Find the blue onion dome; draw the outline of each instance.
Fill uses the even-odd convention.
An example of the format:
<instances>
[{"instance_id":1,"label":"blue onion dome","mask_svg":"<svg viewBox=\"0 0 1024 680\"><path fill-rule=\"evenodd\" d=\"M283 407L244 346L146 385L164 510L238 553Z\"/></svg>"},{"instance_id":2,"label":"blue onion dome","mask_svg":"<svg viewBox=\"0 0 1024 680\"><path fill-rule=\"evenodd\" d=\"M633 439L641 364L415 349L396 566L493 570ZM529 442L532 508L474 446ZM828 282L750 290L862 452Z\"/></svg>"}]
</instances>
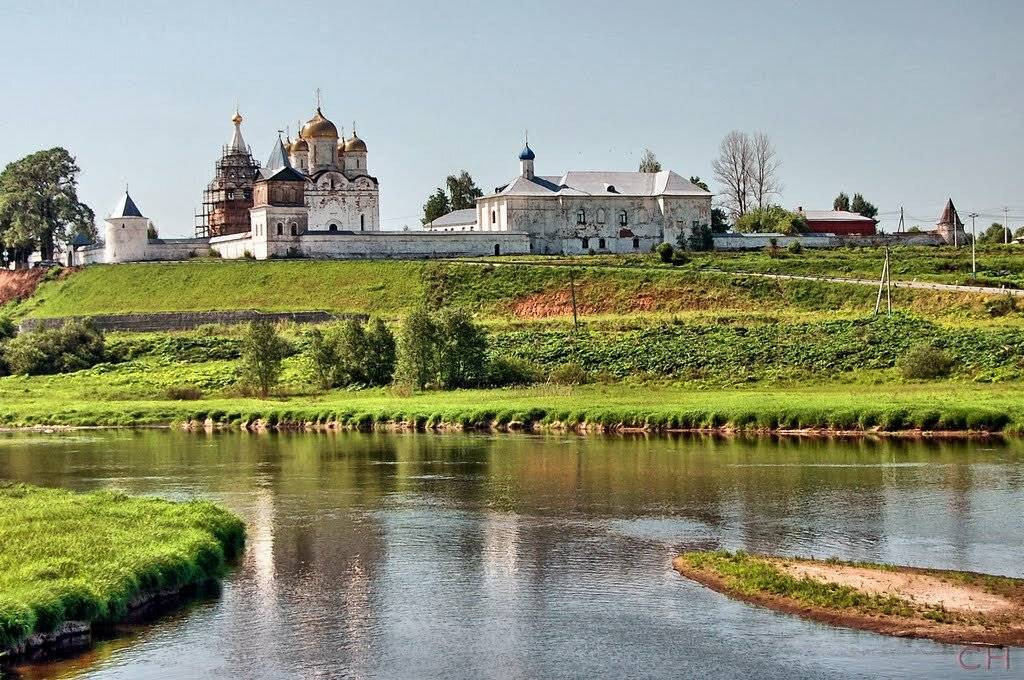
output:
<instances>
[{"instance_id":1,"label":"blue onion dome","mask_svg":"<svg viewBox=\"0 0 1024 680\"><path fill-rule=\"evenodd\" d=\"M528 160L531 161L535 160L535 155L533 151L527 143L522 150L519 155L519 160L524 161Z\"/></svg>"}]
</instances>

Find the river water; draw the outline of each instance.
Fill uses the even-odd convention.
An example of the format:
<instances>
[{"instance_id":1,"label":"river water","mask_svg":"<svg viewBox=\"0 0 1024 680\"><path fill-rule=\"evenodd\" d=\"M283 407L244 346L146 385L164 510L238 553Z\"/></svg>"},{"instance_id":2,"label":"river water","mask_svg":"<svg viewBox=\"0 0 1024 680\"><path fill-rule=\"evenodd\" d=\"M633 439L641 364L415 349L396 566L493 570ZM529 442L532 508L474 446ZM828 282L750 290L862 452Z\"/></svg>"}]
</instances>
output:
<instances>
[{"instance_id":1,"label":"river water","mask_svg":"<svg viewBox=\"0 0 1024 680\"><path fill-rule=\"evenodd\" d=\"M100 643L73 660L17 668L18 677L129 678L789 678L1024 677L1024 649L1009 650L1009 662L952 646L834 628L736 602L677 576L670 561L681 549L714 548L902 563L1024 576L1024 441L927 442L504 435L365 434L191 434L159 430L0 435L0 478L82 490L111 488L178 499L202 497L220 502L246 518L247 549L219 595Z\"/></svg>"}]
</instances>

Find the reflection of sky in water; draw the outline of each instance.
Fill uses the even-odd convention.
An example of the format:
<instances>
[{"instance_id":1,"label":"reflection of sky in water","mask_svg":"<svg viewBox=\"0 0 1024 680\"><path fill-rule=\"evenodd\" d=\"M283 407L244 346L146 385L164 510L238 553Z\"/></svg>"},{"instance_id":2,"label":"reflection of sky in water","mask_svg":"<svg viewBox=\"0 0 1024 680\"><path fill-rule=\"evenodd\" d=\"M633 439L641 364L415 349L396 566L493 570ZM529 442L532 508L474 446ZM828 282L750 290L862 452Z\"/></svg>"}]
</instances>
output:
<instances>
[{"instance_id":1,"label":"reflection of sky in water","mask_svg":"<svg viewBox=\"0 0 1024 680\"><path fill-rule=\"evenodd\" d=\"M765 552L898 562L1022 575L1024 518L1008 509L1022 507L1024 483L1020 443L819 441L440 435L189 435L174 432L104 433L66 444L59 434L37 446L0 438L0 477L84 489L110 487L180 499L202 496L216 499L245 516L248 527L247 551L220 596L143 628L129 641L104 642L78 661L29 668L35 676L118 678L175 677L308 678L312 677L519 678L552 677L862 678L963 677L952 647L821 626L733 601L677 576L669 563L680 549L726 547ZM984 677L1009 677L994 670Z\"/></svg>"}]
</instances>

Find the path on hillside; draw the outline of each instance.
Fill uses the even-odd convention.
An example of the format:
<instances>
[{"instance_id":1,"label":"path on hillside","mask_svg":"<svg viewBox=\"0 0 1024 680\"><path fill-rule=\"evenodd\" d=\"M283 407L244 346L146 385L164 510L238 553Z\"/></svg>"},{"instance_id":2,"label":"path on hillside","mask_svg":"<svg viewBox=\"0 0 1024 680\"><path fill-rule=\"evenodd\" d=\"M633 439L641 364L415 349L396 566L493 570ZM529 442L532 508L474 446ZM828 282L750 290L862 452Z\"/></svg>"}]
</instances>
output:
<instances>
[{"instance_id":1,"label":"path on hillside","mask_svg":"<svg viewBox=\"0 0 1024 680\"><path fill-rule=\"evenodd\" d=\"M546 263L510 260L506 261L446 258L442 261L483 266L532 267L558 268L563 267L590 268L600 268L635 271L642 271L646 269L653 271L673 271L666 268L652 268L600 263L585 264L562 262L552 262ZM986 295L1008 295L1024 298L1024 289L1018 289L936 283L913 280L909 281L891 280L892 288L898 288L958 292ZM878 287L879 279L847 278L806 275L761 273L712 269L686 270L697 273L710 273L740 276L750 276L770 279L827 282Z\"/></svg>"}]
</instances>

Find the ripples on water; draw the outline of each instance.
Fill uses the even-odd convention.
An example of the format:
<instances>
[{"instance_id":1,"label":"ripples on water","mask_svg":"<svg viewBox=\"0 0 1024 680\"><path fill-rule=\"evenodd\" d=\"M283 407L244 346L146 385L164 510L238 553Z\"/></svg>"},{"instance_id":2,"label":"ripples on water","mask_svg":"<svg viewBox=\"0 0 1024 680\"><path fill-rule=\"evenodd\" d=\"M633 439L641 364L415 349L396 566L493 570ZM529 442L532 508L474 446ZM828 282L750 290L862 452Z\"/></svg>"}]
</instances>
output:
<instances>
[{"instance_id":1,"label":"ripples on water","mask_svg":"<svg viewBox=\"0 0 1024 680\"><path fill-rule=\"evenodd\" d=\"M953 647L836 629L736 603L677 576L670 559L682 549L719 547L977 570L1021 576L1024 472L1021 443L697 439L430 435L197 435L168 432L115 432L79 435L7 435L0 438L0 477L85 490L108 487L178 499L199 496L215 499L245 516L249 528L245 555L220 595L94 647L76 660L19 668L26 677L160 678L308 678L312 677L419 678L699 677L704 678L965 677ZM1024 668L1024 650L1015 650L1013 669Z\"/></svg>"}]
</instances>

